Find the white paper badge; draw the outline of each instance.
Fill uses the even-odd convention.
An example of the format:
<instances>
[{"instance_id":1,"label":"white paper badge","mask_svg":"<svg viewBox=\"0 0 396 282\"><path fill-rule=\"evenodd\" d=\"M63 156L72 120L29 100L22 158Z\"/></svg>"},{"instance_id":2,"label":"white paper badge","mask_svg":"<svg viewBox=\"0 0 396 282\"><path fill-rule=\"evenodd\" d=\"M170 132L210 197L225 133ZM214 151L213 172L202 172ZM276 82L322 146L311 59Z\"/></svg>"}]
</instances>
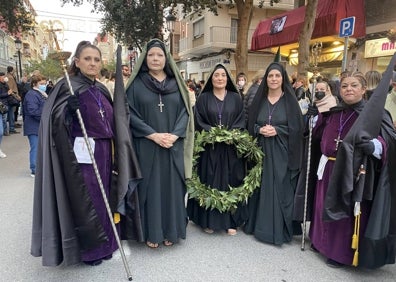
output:
<instances>
[{"instance_id":1,"label":"white paper badge","mask_svg":"<svg viewBox=\"0 0 396 282\"><path fill-rule=\"evenodd\" d=\"M77 159L78 163L92 164L92 161L89 154L88 148L83 137L76 137L74 143L74 147L73 149ZM90 144L93 152L95 152L95 142L92 138L88 138Z\"/></svg>"}]
</instances>

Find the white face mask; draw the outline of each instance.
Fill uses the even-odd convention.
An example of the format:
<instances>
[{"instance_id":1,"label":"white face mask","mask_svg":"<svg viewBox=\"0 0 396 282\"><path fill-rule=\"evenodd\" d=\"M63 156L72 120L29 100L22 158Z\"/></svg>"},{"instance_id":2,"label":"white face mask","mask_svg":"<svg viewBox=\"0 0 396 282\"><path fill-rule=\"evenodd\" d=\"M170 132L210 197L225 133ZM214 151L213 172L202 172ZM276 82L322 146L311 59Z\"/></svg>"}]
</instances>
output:
<instances>
[{"instance_id":1,"label":"white face mask","mask_svg":"<svg viewBox=\"0 0 396 282\"><path fill-rule=\"evenodd\" d=\"M5 84L6 83L9 81L8 77L5 77L4 80Z\"/></svg>"},{"instance_id":2,"label":"white face mask","mask_svg":"<svg viewBox=\"0 0 396 282\"><path fill-rule=\"evenodd\" d=\"M242 87L245 85L245 81L243 80L239 80L238 83L239 86Z\"/></svg>"}]
</instances>

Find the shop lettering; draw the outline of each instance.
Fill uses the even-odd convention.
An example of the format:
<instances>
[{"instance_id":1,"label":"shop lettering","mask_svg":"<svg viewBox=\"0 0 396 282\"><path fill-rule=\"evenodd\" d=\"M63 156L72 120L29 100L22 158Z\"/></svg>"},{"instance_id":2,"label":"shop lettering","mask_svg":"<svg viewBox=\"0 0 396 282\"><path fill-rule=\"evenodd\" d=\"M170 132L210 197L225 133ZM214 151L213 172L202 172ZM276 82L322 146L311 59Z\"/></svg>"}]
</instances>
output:
<instances>
[{"instance_id":1,"label":"shop lettering","mask_svg":"<svg viewBox=\"0 0 396 282\"><path fill-rule=\"evenodd\" d=\"M367 40L365 43L365 58L383 57L388 56L392 56L396 49L395 42L391 42L388 38L379 38L381 39Z\"/></svg>"},{"instance_id":2,"label":"shop lettering","mask_svg":"<svg viewBox=\"0 0 396 282\"><path fill-rule=\"evenodd\" d=\"M200 63L200 69L206 69L211 68L218 63L221 63L221 58L216 58L218 59L208 60L210 61L205 61Z\"/></svg>"},{"instance_id":3,"label":"shop lettering","mask_svg":"<svg viewBox=\"0 0 396 282\"><path fill-rule=\"evenodd\" d=\"M386 42L382 44L382 51L391 50L395 49L395 43L393 42Z\"/></svg>"}]
</instances>

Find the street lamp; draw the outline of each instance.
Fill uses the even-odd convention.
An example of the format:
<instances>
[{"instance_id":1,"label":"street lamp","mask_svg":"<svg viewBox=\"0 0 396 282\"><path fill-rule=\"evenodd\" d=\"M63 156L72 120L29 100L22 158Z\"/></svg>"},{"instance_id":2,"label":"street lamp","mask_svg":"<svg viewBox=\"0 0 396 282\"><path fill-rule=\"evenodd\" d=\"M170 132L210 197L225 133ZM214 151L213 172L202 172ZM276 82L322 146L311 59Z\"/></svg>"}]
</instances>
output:
<instances>
[{"instance_id":1,"label":"street lamp","mask_svg":"<svg viewBox=\"0 0 396 282\"><path fill-rule=\"evenodd\" d=\"M17 59L18 55L16 54L14 54L13 57L15 61L15 67L16 71L17 81L19 81L18 66Z\"/></svg>"},{"instance_id":2,"label":"street lamp","mask_svg":"<svg viewBox=\"0 0 396 282\"><path fill-rule=\"evenodd\" d=\"M18 38L14 41L18 55L19 66L19 70L20 76L22 79L22 74L21 57L22 41ZM16 70L17 72L19 71L17 70Z\"/></svg>"},{"instance_id":3,"label":"street lamp","mask_svg":"<svg viewBox=\"0 0 396 282\"><path fill-rule=\"evenodd\" d=\"M169 13L167 17L164 19L166 19L167 29L168 30L170 34L169 33L170 45L170 52L173 57L173 38L174 26L176 21L176 17L171 13Z\"/></svg>"}]
</instances>

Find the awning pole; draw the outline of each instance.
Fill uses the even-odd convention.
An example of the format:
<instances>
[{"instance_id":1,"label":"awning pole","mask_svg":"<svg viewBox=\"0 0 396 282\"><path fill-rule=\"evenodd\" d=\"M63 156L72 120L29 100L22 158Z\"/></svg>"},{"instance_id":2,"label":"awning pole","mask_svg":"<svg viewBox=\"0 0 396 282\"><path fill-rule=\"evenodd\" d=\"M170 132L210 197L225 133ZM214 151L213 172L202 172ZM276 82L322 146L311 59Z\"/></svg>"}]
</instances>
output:
<instances>
[{"instance_id":1,"label":"awning pole","mask_svg":"<svg viewBox=\"0 0 396 282\"><path fill-rule=\"evenodd\" d=\"M346 68L347 62L347 57L348 47L348 43L349 37L347 37L349 36L345 37L344 46L344 50L342 64L342 71L346 71L348 69Z\"/></svg>"}]
</instances>

